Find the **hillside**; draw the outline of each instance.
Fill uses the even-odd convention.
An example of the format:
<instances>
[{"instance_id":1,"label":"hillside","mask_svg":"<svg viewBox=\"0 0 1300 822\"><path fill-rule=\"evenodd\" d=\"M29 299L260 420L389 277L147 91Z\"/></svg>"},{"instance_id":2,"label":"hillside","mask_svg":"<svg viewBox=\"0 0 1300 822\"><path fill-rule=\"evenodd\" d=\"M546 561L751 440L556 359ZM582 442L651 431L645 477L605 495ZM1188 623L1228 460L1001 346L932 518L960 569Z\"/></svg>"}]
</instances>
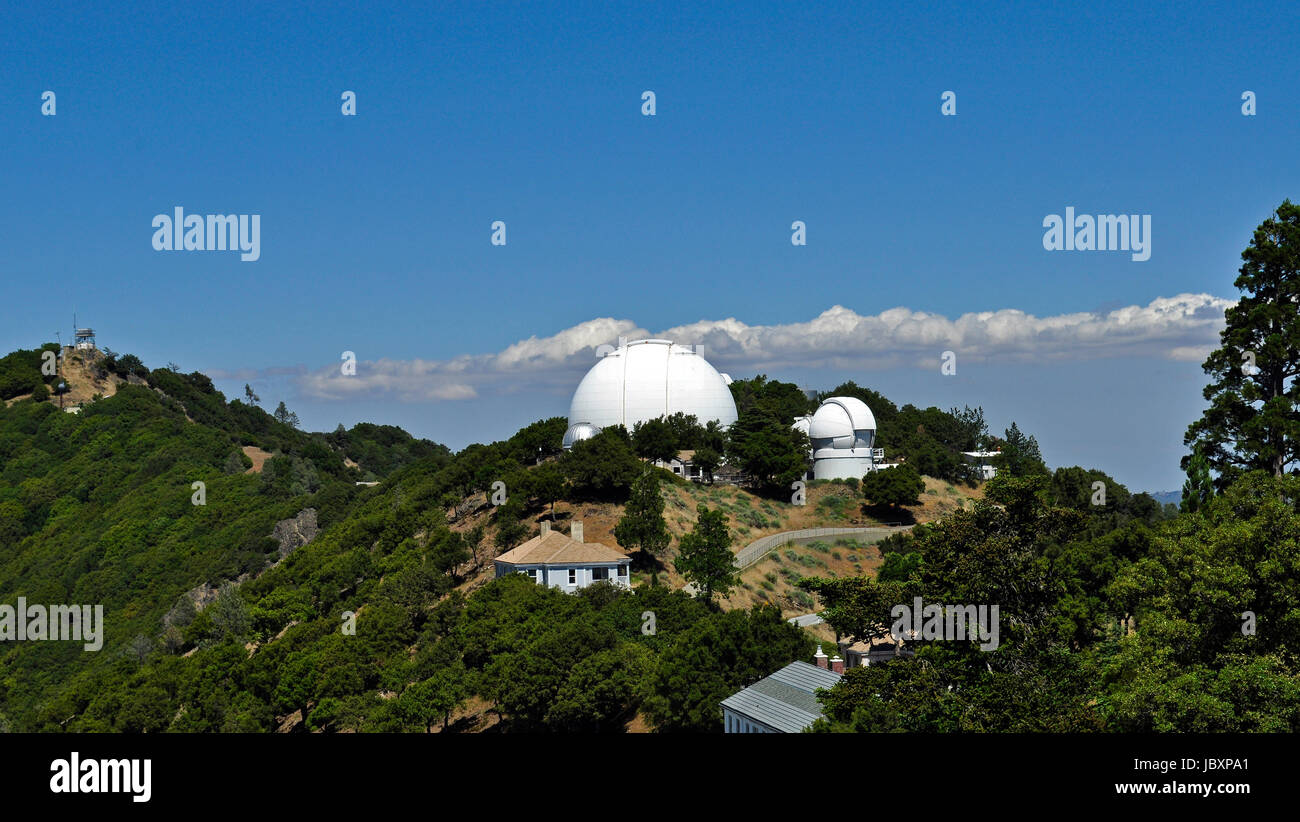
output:
<instances>
[{"instance_id":1,"label":"hillside","mask_svg":"<svg viewBox=\"0 0 1300 822\"><path fill-rule=\"evenodd\" d=\"M1059 598L1050 633L1054 647L1075 647L1091 665L1118 664L1105 642L1119 597L1167 604L1147 557L1180 539L1158 504L1093 470L1045 467L1035 456L1012 465L1019 474L978 487L926 476L916 506L866 508L854 481L809 483L805 505L793 505L783 485L792 462L769 463L768 483L748 488L687 483L663 472L664 517L671 541L656 570L638 551L632 591L602 584L568 595L513 574L494 580L492 557L532 536L551 510L561 531L580 518L588 540L611 545L631 487L648 468L637 450L682 446L612 427L562 452L563 417L537 421L504 440L454 453L387 426L360 425L328 434L302 432L253 405L225 400L205 376L126 363L121 384L74 415L30 397L0 411L0 602L101 604L105 614L103 650L90 653L67 641L0 644L0 727L44 731L432 731L717 731L719 700L834 637L833 626L798 629L785 620L830 604L842 628L844 609L813 596L840 596L861 586L899 598L927 579L954 597L987 596L963 587L968 576L995 591L1009 579L1026 595ZM764 535L809 527L878 525L896 519L918 522L917 536L889 537L886 557L874 546L831 539L781 547L744 570L739 587L711 602L685 594L673 560L704 506L722 513L735 551ZM979 702L979 728L1097 726L1094 705L1111 680L1084 677L1075 661L1053 656L1005 687L1031 700L1051 686L1066 704L999 713ZM801 447L764 398L769 389L795 412L807 401L779 384L742 380L745 432L787 450ZM976 430L955 415L905 408L896 412L956 421L949 433L918 430L907 447L945 472L961 469L951 453ZM656 437L717 437L687 420L672 420ZM749 439L719 450L761 464L768 456ZM1117 704L1114 722L1140 722L1141 706ZM1099 481L1107 490L1105 505L1089 502ZM497 507L488 498L499 486L510 491Z\"/></svg>"},{"instance_id":2,"label":"hillside","mask_svg":"<svg viewBox=\"0 0 1300 822\"><path fill-rule=\"evenodd\" d=\"M13 729L118 730L190 730L375 727L401 719L362 706L377 694L404 692L396 650L409 646L418 660L451 637L418 633L437 625L440 608L464 608L463 594L491 590L493 543L507 522L526 539L543 513L529 486L555 459L563 420L538 421L504 442L470 447L457 456L391 427L366 425L322 435L300 432L254 406L224 399L204 375L146 368L128 355L68 354L61 365L72 388L64 398L86 403L79 414L63 414L51 402L17 396L0 414L0 601L103 604L105 615L103 651L89 654L69 643L17 643L1 646L6 674L0 694L0 720ZM739 548L761 535L816 524L850 523L862 518L842 486L812 486L807 507L762 498L740 488L669 483L664 486L674 538L692 528L699 503L725 509ZM338 622L343 611L355 612L360 641L343 646L372 660L353 659L357 688L328 689L350 706L351 718L303 720L321 701L308 697L302 706L257 679L281 682L292 659L340 654ZM613 460L579 450L565 464L579 467L570 496L554 503L560 523L583 517L589 539L616 546L611 532L622 512L616 485L644 467L626 450ZM725 614L682 595L671 548L658 575L660 587L641 595L672 626L672 612L681 612L683 630L724 619ZM745 626L779 633L763 654L808 641L773 608L765 618L747 607L765 601L796 608L752 586L722 603ZM178 691L178 682L207 680L216 661L251 700L241 708ZM499 477L525 491L509 506L456 515ZM481 661L468 677L493 706L509 700L491 684L490 665L470 644L458 656ZM668 652L668 646L629 630L635 644L618 653ZM713 696L752 675L734 671L711 686ZM566 597L549 606L569 610L585 600ZM545 722L516 712L513 727ZM645 608L628 600L620 607L636 618ZM672 724L671 710L660 708L658 722ZM607 486L611 465L625 478ZM634 717L612 709L619 726ZM202 483L202 504L196 504L195 483ZM40 362L35 351L20 363Z\"/></svg>"},{"instance_id":3,"label":"hillside","mask_svg":"<svg viewBox=\"0 0 1300 822\"><path fill-rule=\"evenodd\" d=\"M344 516L357 494L362 469L345 467L343 452L365 453L367 473L408 461L411 437L385 448L361 430L339 445L281 424L259 409L226 404L202 375L182 376L163 369L142 377L90 379L103 358L73 357L64 363L100 396L77 415L60 413L52 403L18 398L0 412L0 600L11 603L21 594L31 602L103 604L105 615L104 651L89 654L69 643L4 643L0 655L6 674L0 692L0 718L19 723L79 671L116 665L131 648L147 653L164 640L163 617L183 594L253 575L281 557L282 543L273 538L276 524L309 509L319 510L323 527ZM268 456L262 473L253 473L247 450ZM194 504L196 482L203 483L203 505ZM437 453L436 462L445 451L426 443L420 450ZM213 425L191 421L194 416L221 423Z\"/></svg>"},{"instance_id":4,"label":"hillside","mask_svg":"<svg viewBox=\"0 0 1300 822\"><path fill-rule=\"evenodd\" d=\"M982 498L982 489L927 478L921 505L904 507L903 513L881 519L864 513L861 497L846 483L821 482L808 485L806 505L767 498L740 486L703 484L680 481L663 471L666 524L673 540L654 573L659 583L675 590L685 587L685 580L674 566L679 539L696 525L699 504L724 511L733 539L733 553L767 535L808 528L863 527L881 526L903 517L914 523L933 522ZM798 547L793 567L780 569L787 548L741 571L742 587L717 601L725 610L767 604L777 606L786 617L807 613L816 608L816 601L793 585L800 575L821 573L839 577L872 571L880 562L880 555L869 543L822 551L820 545ZM614 528L623 514L624 504L616 502L557 500L555 507L555 526L565 532L576 518L584 522L585 540L624 549L614 536ZM491 512L483 500L484 509L450 526L453 531L464 533L481 526L489 543L494 532ZM493 578L492 565L486 562L476 567L471 562L462 568L468 579L457 588L468 593ZM634 586L650 581L651 570L635 566L630 578ZM535 534L539 523L550 511L529 518L528 525ZM769 580L772 573L779 573L779 579ZM830 540L849 544L853 540Z\"/></svg>"}]
</instances>

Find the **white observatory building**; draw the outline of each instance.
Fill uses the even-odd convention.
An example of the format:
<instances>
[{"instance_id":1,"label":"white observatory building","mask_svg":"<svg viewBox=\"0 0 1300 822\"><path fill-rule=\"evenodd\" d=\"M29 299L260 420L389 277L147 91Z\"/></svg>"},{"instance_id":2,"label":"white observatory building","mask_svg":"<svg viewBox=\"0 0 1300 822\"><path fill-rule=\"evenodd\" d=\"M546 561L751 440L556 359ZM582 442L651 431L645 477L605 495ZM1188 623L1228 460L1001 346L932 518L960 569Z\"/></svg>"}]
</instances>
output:
<instances>
[{"instance_id":1,"label":"white observatory building","mask_svg":"<svg viewBox=\"0 0 1300 822\"><path fill-rule=\"evenodd\" d=\"M813 480L859 478L876 469L876 460L883 460L883 449L874 449L876 422L870 409L865 403L855 397L835 397L824 400L812 416L795 419L794 427L805 432L811 441L813 464Z\"/></svg>"},{"instance_id":2,"label":"white observatory building","mask_svg":"<svg viewBox=\"0 0 1300 822\"><path fill-rule=\"evenodd\" d=\"M630 432L636 424L680 412L695 416L701 425L716 420L725 427L737 421L737 411L729 386L732 378L715 370L701 354L698 346L685 345L662 339L648 339L629 342L620 338L618 346L604 355L588 372L577 387L568 414L569 426L563 438L563 448L570 448L575 442L592 437L603 427L623 424Z\"/></svg>"}]
</instances>

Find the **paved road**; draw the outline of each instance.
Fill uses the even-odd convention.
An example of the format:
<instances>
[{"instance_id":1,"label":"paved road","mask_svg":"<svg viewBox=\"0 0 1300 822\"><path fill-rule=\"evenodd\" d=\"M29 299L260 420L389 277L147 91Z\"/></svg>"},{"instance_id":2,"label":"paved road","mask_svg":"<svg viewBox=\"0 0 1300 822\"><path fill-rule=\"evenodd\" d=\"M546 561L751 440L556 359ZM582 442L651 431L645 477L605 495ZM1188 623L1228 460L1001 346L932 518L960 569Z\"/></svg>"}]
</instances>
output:
<instances>
[{"instance_id":1,"label":"paved road","mask_svg":"<svg viewBox=\"0 0 1300 822\"><path fill-rule=\"evenodd\" d=\"M787 621L799 627L806 627L820 624L824 621L820 615L816 613L813 613L789 618Z\"/></svg>"},{"instance_id":2,"label":"paved road","mask_svg":"<svg viewBox=\"0 0 1300 822\"><path fill-rule=\"evenodd\" d=\"M861 541L873 542L898 532L907 530L914 526L895 527L831 528L817 528L788 531L759 538L736 553L736 566L742 569L758 561L773 549L789 543L801 543L845 537L855 538Z\"/></svg>"}]
</instances>

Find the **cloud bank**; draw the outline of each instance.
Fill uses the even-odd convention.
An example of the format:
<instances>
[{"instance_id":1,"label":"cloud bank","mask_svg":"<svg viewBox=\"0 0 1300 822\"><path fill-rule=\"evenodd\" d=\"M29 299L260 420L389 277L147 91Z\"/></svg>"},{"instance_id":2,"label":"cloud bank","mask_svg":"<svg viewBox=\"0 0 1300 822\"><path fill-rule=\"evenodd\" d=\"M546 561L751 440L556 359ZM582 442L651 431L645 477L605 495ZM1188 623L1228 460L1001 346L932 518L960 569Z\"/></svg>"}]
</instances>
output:
<instances>
[{"instance_id":1,"label":"cloud bank","mask_svg":"<svg viewBox=\"0 0 1300 822\"><path fill-rule=\"evenodd\" d=\"M598 346L615 343L619 336L635 339L654 337L702 345L704 354L717 369L739 375L779 369L835 369L880 370L902 367L937 368L945 351L954 351L959 362L998 363L1081 361L1108 358L1148 358L1200 362L1216 344L1230 300L1206 294L1182 294L1100 313L1087 312L1039 317L1014 309L963 314L955 319L900 307L865 316L836 304L809 321L767 326L747 324L735 318L704 320L651 333L628 319L596 318L548 336L523 339L496 353L467 354L446 360L380 360L357 363L356 374L344 376L337 364L297 376L299 392L312 399L333 400L380 396L410 402L459 400L524 391L569 391L596 359Z\"/></svg>"}]
</instances>

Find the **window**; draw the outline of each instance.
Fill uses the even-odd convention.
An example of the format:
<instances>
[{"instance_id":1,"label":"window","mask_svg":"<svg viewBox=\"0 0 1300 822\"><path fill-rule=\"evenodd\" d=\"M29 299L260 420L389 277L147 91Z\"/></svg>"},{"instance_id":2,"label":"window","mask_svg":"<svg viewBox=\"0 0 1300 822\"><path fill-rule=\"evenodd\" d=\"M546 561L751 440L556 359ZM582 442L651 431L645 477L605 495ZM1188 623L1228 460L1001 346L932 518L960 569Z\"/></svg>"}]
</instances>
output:
<instances>
[{"instance_id":1,"label":"window","mask_svg":"<svg viewBox=\"0 0 1300 822\"><path fill-rule=\"evenodd\" d=\"M609 568L598 567L592 569L592 577L593 581L600 581L609 579Z\"/></svg>"},{"instance_id":2,"label":"window","mask_svg":"<svg viewBox=\"0 0 1300 822\"><path fill-rule=\"evenodd\" d=\"M576 584L577 580L577 568L569 568L568 571L568 583L571 585Z\"/></svg>"},{"instance_id":3,"label":"window","mask_svg":"<svg viewBox=\"0 0 1300 822\"><path fill-rule=\"evenodd\" d=\"M628 577L629 565L625 564L619 566L618 573L619 577Z\"/></svg>"}]
</instances>

